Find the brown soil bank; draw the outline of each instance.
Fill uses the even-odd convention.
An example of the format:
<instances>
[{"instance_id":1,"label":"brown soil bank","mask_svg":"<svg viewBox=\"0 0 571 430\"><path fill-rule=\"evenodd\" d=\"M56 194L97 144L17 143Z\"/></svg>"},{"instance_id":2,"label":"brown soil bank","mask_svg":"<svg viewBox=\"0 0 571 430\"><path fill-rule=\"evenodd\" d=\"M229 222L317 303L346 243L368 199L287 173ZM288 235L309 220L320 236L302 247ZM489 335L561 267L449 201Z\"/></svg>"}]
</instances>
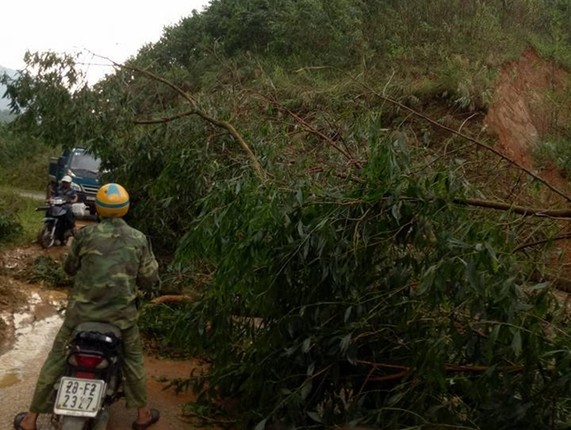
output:
<instances>
[{"instance_id":1,"label":"brown soil bank","mask_svg":"<svg viewBox=\"0 0 571 430\"><path fill-rule=\"evenodd\" d=\"M527 50L519 60L505 64L499 74L495 92L495 96L485 119L485 124L491 133L497 135L499 151L526 168L532 171L567 196L571 196L571 187L565 174L550 161L537 156L542 145L549 141L551 136L556 136L566 129L570 120L571 98L569 94L571 76L569 72L558 66L552 61L541 58L533 50ZM543 274L553 278L557 288L571 292L571 240L560 240L555 243L555 249L550 251L546 255L554 269L554 275ZM569 204L552 192L547 191L541 194L539 204L546 208ZM570 229L569 220L560 220L558 224L562 234Z\"/></svg>"},{"instance_id":2,"label":"brown soil bank","mask_svg":"<svg viewBox=\"0 0 571 430\"><path fill-rule=\"evenodd\" d=\"M518 61L511 62L504 65L499 75L494 98L485 119L485 123L491 133L498 135L498 150L527 168L534 168L533 153L547 136L552 132L560 128L568 118L567 107L562 104L566 101L558 95L565 93L569 86L570 74L550 61L542 59L533 50L527 50ZM546 179L555 181L554 185L562 185L561 177L552 176L552 172L547 172Z\"/></svg>"}]
</instances>

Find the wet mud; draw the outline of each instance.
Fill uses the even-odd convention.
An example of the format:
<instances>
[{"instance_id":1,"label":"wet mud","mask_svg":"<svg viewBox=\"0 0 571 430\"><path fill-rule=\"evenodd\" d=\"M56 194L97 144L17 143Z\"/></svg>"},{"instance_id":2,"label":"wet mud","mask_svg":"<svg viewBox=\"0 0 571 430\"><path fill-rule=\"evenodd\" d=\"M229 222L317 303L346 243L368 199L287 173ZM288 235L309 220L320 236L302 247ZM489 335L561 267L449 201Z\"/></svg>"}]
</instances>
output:
<instances>
[{"instance_id":1,"label":"wet mud","mask_svg":"<svg viewBox=\"0 0 571 430\"><path fill-rule=\"evenodd\" d=\"M28 305L14 312L3 311L0 316L8 327L9 339L5 344L0 359L0 430L13 429L12 420L15 414L27 409L39 370L44 361L51 346L52 340L61 325L62 317L59 312L65 302L66 297L65 293L58 291L37 291L31 290L28 297ZM38 423L38 428L47 429L51 428L49 417L43 417Z\"/></svg>"}]
</instances>

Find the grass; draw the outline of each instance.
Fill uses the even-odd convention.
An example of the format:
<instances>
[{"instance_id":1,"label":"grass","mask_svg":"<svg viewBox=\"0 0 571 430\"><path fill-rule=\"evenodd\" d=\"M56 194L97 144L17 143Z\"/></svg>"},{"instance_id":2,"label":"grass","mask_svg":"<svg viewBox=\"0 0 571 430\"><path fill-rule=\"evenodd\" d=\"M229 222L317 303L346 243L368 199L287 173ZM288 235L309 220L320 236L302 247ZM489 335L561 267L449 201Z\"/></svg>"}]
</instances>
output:
<instances>
[{"instance_id":1,"label":"grass","mask_svg":"<svg viewBox=\"0 0 571 430\"><path fill-rule=\"evenodd\" d=\"M42 220L44 216L44 212L39 212L35 211L36 207L40 206L42 202L35 199L27 198L23 198L23 209L19 212L18 217L24 229L22 237L22 242L27 244L35 240L36 236L42 225Z\"/></svg>"},{"instance_id":2,"label":"grass","mask_svg":"<svg viewBox=\"0 0 571 430\"><path fill-rule=\"evenodd\" d=\"M36 236L42 225L43 212L38 212L34 209L42 205L42 201L34 198L22 196L18 191L0 188L0 213L2 213L16 224L21 226L21 231L17 235L10 237L7 241L0 243L0 247L20 246L30 244L35 240Z\"/></svg>"},{"instance_id":3,"label":"grass","mask_svg":"<svg viewBox=\"0 0 571 430\"><path fill-rule=\"evenodd\" d=\"M48 181L48 169L50 157L59 153L59 149L52 148L33 140L24 140L15 136L0 127L0 220L3 224L0 228L0 247L20 246L32 243L36 238L42 224L43 212L35 212L36 207L42 206Z\"/></svg>"},{"instance_id":4,"label":"grass","mask_svg":"<svg viewBox=\"0 0 571 430\"><path fill-rule=\"evenodd\" d=\"M59 148L52 148L33 141L25 141L4 133L0 127L0 187L10 187L16 184L18 188L37 191L45 191L48 181L48 171L50 158L59 155L61 151Z\"/></svg>"}]
</instances>

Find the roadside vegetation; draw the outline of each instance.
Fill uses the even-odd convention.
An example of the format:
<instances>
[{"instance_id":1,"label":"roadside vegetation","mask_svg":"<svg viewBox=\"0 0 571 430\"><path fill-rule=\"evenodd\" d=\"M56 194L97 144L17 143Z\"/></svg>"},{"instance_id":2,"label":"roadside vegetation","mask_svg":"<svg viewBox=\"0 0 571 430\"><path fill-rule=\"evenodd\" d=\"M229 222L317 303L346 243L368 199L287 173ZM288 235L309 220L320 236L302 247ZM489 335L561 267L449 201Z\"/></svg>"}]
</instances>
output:
<instances>
[{"instance_id":1,"label":"roadside vegetation","mask_svg":"<svg viewBox=\"0 0 571 430\"><path fill-rule=\"evenodd\" d=\"M42 195L45 191L47 180L47 163L51 154L55 154L55 149L43 144L40 140L14 134L6 124L0 124L0 246L32 243L40 227L42 215L34 210L42 203L32 195Z\"/></svg>"},{"instance_id":2,"label":"roadside vegetation","mask_svg":"<svg viewBox=\"0 0 571 430\"><path fill-rule=\"evenodd\" d=\"M43 214L34 210L41 204L37 199L25 197L9 189L0 188L0 247L31 244L35 239L40 228Z\"/></svg>"},{"instance_id":3,"label":"roadside vegetation","mask_svg":"<svg viewBox=\"0 0 571 430\"><path fill-rule=\"evenodd\" d=\"M571 7L563 0L495 0L485 1L213 0L206 11L193 14L165 31L159 42L144 47L112 76L92 87L84 86L73 57L31 52L27 57L28 68L17 80L3 79L20 111L5 133L27 143L19 147L26 158L34 144L40 152L82 143L102 157L107 178L124 184L133 198L128 221L148 234L161 261L164 288L179 294L179 302L146 308L141 325L165 353L194 355L209 361L208 371L200 375L181 375L180 385L197 390L199 400L186 411L201 419L261 430L277 424L289 428L320 428L346 424L387 428L551 429L570 418L571 340L565 308L553 292L570 275L565 254L558 246L568 234L562 222L570 197L495 150L495 137L482 133L482 120L494 97L495 83L502 66L532 49L555 66L571 67ZM539 160L567 159L569 130L554 120L540 139L560 144L538 149ZM561 94L556 107L561 116L569 109L569 98Z\"/></svg>"},{"instance_id":4,"label":"roadside vegetation","mask_svg":"<svg viewBox=\"0 0 571 430\"><path fill-rule=\"evenodd\" d=\"M0 187L10 188L16 190L41 192L45 193L47 181L47 166L50 156L56 156L58 149L47 145L43 142L41 138L36 138L25 135L19 135L13 132L8 124L0 124Z\"/></svg>"}]
</instances>

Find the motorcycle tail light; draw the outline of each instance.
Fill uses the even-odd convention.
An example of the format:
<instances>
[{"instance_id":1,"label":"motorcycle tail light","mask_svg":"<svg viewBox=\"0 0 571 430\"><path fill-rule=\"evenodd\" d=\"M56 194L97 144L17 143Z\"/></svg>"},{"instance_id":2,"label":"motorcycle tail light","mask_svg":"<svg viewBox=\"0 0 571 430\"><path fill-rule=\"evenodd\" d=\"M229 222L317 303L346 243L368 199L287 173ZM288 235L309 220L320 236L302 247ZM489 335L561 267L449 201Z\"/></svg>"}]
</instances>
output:
<instances>
[{"instance_id":1,"label":"motorcycle tail light","mask_svg":"<svg viewBox=\"0 0 571 430\"><path fill-rule=\"evenodd\" d=\"M72 374L72 376L79 378L86 379L95 379L97 378L97 374L92 372L87 372L77 371Z\"/></svg>"},{"instance_id":2,"label":"motorcycle tail light","mask_svg":"<svg viewBox=\"0 0 571 430\"><path fill-rule=\"evenodd\" d=\"M105 357L97 355L85 354L73 354L68 358L68 363L73 366L88 369L102 369L108 366L108 361Z\"/></svg>"},{"instance_id":3,"label":"motorcycle tail light","mask_svg":"<svg viewBox=\"0 0 571 430\"><path fill-rule=\"evenodd\" d=\"M104 360L103 357L98 356L84 355L77 355L76 359L79 366L86 368L98 368L98 367L103 360Z\"/></svg>"}]
</instances>

